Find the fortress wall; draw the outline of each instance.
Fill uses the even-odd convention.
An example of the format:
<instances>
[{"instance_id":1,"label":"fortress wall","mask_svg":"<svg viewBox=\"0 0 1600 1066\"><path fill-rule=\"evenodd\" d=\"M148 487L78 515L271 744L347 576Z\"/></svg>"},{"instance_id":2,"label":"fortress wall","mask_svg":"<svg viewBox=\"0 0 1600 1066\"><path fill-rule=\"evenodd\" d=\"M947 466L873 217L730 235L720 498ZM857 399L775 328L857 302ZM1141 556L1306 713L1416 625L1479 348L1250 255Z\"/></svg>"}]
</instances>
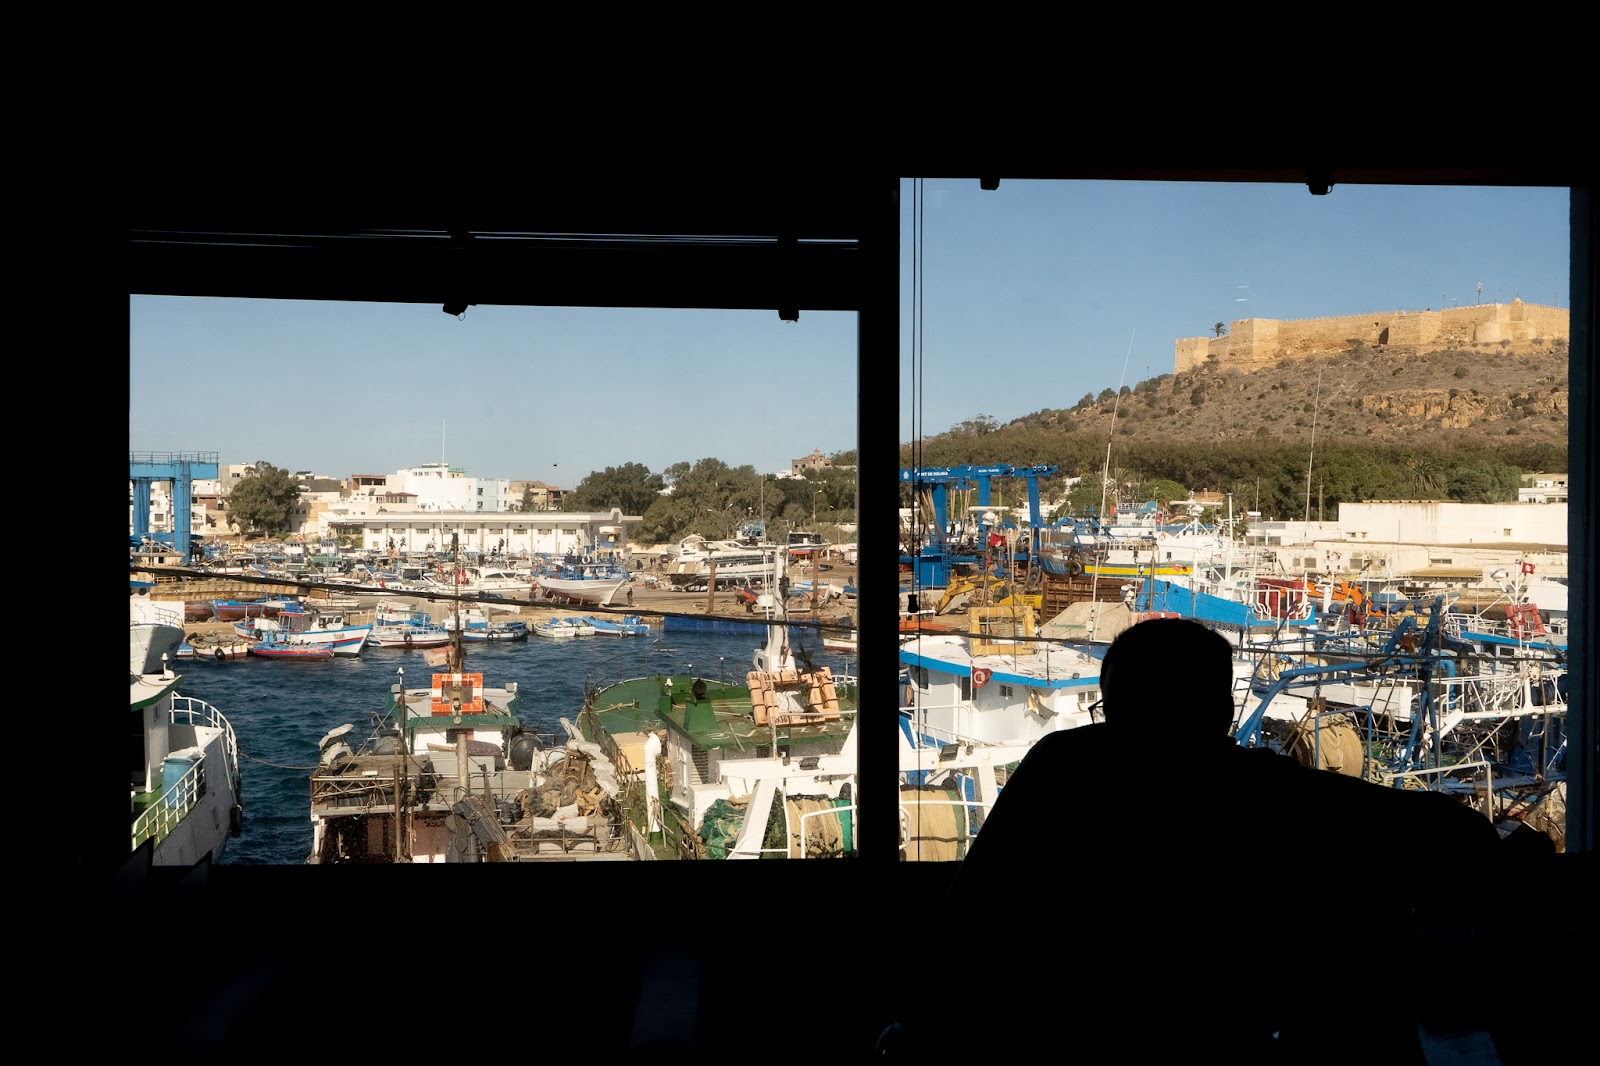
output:
<instances>
[{"instance_id":1,"label":"fortress wall","mask_svg":"<svg viewBox=\"0 0 1600 1066\"><path fill-rule=\"evenodd\" d=\"M1251 370L1273 365L1284 358L1306 358L1346 351L1353 339L1378 349L1390 345L1451 347L1498 343L1504 339L1519 343L1569 337L1570 319L1568 310L1514 301L1510 304L1476 305L1439 311L1396 311L1290 320L1248 319L1231 322L1228 336L1220 338L1185 338L1175 342L1175 373L1199 366L1215 350L1223 366Z\"/></svg>"},{"instance_id":2,"label":"fortress wall","mask_svg":"<svg viewBox=\"0 0 1600 1066\"><path fill-rule=\"evenodd\" d=\"M1524 331L1528 341L1539 339L1547 342L1558 338L1569 339L1570 327L1570 316L1568 311L1558 308L1513 302L1510 309L1514 332L1512 340L1522 340Z\"/></svg>"},{"instance_id":3,"label":"fortress wall","mask_svg":"<svg viewBox=\"0 0 1600 1066\"><path fill-rule=\"evenodd\" d=\"M1179 339L1176 343L1174 373L1180 373L1204 364L1212 350L1212 341L1217 340L1226 342L1227 338L1210 338L1201 337ZM1219 358L1225 357L1226 350L1218 350Z\"/></svg>"}]
</instances>

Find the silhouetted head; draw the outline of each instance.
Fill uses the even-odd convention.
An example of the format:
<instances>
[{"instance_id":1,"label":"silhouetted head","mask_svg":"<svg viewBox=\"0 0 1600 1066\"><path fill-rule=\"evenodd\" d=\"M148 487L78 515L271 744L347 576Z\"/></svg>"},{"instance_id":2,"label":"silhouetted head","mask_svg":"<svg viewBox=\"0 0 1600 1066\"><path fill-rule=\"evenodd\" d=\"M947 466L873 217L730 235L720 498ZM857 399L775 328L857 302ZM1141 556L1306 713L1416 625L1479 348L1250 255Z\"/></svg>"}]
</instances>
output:
<instances>
[{"instance_id":1,"label":"silhouetted head","mask_svg":"<svg viewBox=\"0 0 1600 1066\"><path fill-rule=\"evenodd\" d=\"M1176 739L1221 737L1230 730L1235 712L1233 700L1232 648L1222 636L1194 621L1178 618L1162 618L1141 621L1119 634L1102 661L1100 681L1105 716L1110 730L1155 741L1160 735Z\"/></svg>"}]
</instances>

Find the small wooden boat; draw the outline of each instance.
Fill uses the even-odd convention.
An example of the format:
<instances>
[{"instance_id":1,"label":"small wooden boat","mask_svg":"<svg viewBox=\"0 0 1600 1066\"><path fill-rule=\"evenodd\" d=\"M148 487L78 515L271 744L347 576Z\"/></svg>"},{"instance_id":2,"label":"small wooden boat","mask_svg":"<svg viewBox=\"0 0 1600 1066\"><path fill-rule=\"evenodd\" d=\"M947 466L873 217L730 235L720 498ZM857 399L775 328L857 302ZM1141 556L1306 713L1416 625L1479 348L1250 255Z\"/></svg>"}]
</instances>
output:
<instances>
[{"instance_id":1,"label":"small wooden boat","mask_svg":"<svg viewBox=\"0 0 1600 1066\"><path fill-rule=\"evenodd\" d=\"M531 632L542 637L560 639L572 638L578 635L577 627L558 619L551 619L531 627Z\"/></svg>"},{"instance_id":2,"label":"small wooden boat","mask_svg":"<svg viewBox=\"0 0 1600 1066\"><path fill-rule=\"evenodd\" d=\"M183 642L177 648L176 659L207 659L217 661L236 660L246 658L254 642L249 640L219 636L210 636L198 632L188 634Z\"/></svg>"}]
</instances>

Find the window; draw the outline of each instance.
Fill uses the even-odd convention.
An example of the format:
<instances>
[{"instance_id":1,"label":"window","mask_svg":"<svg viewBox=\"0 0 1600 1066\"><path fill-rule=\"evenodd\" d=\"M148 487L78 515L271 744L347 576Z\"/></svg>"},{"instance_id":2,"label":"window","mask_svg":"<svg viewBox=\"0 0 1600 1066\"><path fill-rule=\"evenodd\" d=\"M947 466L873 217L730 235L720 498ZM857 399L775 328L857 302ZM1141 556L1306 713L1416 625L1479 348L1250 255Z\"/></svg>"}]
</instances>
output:
<instances>
[{"instance_id":1,"label":"window","mask_svg":"<svg viewBox=\"0 0 1600 1066\"><path fill-rule=\"evenodd\" d=\"M1574 307L1574 315L1583 317L1585 331L1573 335L1591 338L1584 344L1575 344L1572 355L1574 404L1573 443L1578 455L1573 468L1573 479L1577 484L1575 503L1581 511L1581 528L1593 529L1594 508L1592 497L1593 427L1582 422L1586 409L1585 398L1591 398L1593 357L1592 340L1594 335L1593 308L1586 306ZM862 365L882 365L885 370L899 354L892 350L896 344L893 316L898 312L900 295L889 285L870 289L852 305L866 309L860 320L861 344L859 356ZM917 879L918 869L930 864L884 862L874 865L883 852L875 850L880 842L863 844L865 863L841 865L836 872L839 878L820 881L825 890L838 896L855 898L867 871L875 871L895 885L914 885L933 892L942 890L942 875ZM886 484L891 476L889 453L910 436L911 420L897 426L895 419L881 418L873 425L863 425L860 463L865 487L875 482ZM782 868L784 864L762 863L731 864L739 869L717 869L716 874L742 886L760 885L760 891L750 893L748 898L774 898L782 882L774 879L772 867ZM284 279L276 272L257 267L247 269L242 277L232 282L232 286L256 295L281 296L295 285L312 284L303 279ZM181 277L171 277L171 271L156 279L160 283L153 291L194 292L211 296L217 295L210 286L217 272L209 257L204 270L196 269ZM877 527L864 520L861 532L863 557L883 558L896 549L894 515L889 514ZM1594 561L1592 545L1579 540L1571 546L1576 568L1573 587L1579 594L1579 609L1592 604L1594 584L1592 568ZM321 290L311 295L322 298L342 295L334 289L360 281L373 289L382 289L383 276L328 272L320 277ZM1593 225L1590 211L1589 190L1585 187L1574 201L1573 221L1576 243L1593 242ZM888 767L894 758L893 740L892 734L887 741L877 737L863 737L862 756L864 766ZM557 304L564 296L568 302L578 304L598 296L597 289L592 287L584 293L575 291L569 278L561 277L558 272L540 272L543 280L560 288L560 293L541 297ZM842 935L859 953L859 960L868 963L877 959L873 945L876 941L865 931L875 927L871 921L848 927ZM1584 720L1592 731L1595 704L1592 678L1581 674L1574 690L1574 706L1587 709ZM681 891L692 871L664 868L647 871L666 886L665 894ZM650 284L654 286L682 286L684 277L701 273L694 270L680 269L663 278L660 271L651 271ZM1581 843L1589 842L1593 826L1582 832L1588 808L1581 794L1573 806L1575 824L1581 828L1575 835ZM135 287L151 287L150 273L161 269L160 264L134 260ZM1588 269L1588 264L1574 263L1575 278L1572 288L1581 298L1592 289L1592 277L1576 273ZM292 905L296 884L305 887L305 878L287 880L289 892L282 893L286 880L278 877L272 884L287 898L288 910L298 912ZM883 648L887 648L887 636L870 632L864 626L862 635L863 657L871 656L870 642L876 638L884 641ZM242 881L222 876L237 872L224 867L212 879L218 886L231 885L236 892ZM320 892L306 893L305 910L313 914L326 902ZM730 181L719 185L715 191L720 196L739 195L739 183ZM864 564L862 598L863 610L872 598L873 590L867 583L869 572ZM247 951L264 942L264 938L243 936L239 939ZM889 787L874 781L864 787L863 807L867 806L874 788ZM1100 156L1107 153L1091 144L1085 154L1093 157L1092 165L1101 165ZM892 809L894 797L892 790L886 798L880 793L878 810ZM739 278L728 278L720 285L723 290L739 291ZM1566 156L1559 147L1552 149L1558 174ZM893 241L893 226L886 226L876 233L877 238ZM540 872L558 880L564 871L552 865ZM943 430L944 424L936 421L920 424L923 430ZM397 272L387 275L391 287L399 286L401 275ZM1592 631L1580 627L1593 622L1579 617L1579 638ZM118 797L112 795L103 806L107 811L116 808ZM701 1002L721 1000L713 994L721 989L711 988ZM1473 164L1480 163L1479 150L1474 148L1469 158ZM830 182L818 182L819 193L826 194ZM1593 732L1578 735L1580 743L1586 738L1592 744ZM1288 181L1281 172L1265 180ZM120 857L122 848L115 846L108 854ZM879 603L887 604L887 589L883 588L883 595ZM177 211L174 216L181 220L186 217L184 211ZM125 827L118 825L116 835L120 839ZM1112 157L1108 169L1116 171L1116 162ZM1381 169L1373 180L1385 180ZM1516 174L1513 162L1505 167ZM1352 187L1347 185L1336 190L1336 194ZM849 955L849 962L858 961L857 955ZM708 297L720 303L725 297ZM248 895L239 891L234 900ZM231 188L226 190L231 197L237 191ZM895 900L904 899L904 894L895 894ZM159 194L159 188L151 188L152 195ZM897 373L893 377L903 382L903 376ZM1381 534L1371 538L1381 543ZM401 891L411 891L415 886L407 886ZM708 981L717 978L708 972ZM970 407L966 417L976 412ZM262 262L259 256L249 262ZM1115 353L1101 353L1109 358ZM112 313L107 319L120 317ZM900 466L897 455L894 466ZM569 877L568 884L577 884Z\"/></svg>"}]
</instances>

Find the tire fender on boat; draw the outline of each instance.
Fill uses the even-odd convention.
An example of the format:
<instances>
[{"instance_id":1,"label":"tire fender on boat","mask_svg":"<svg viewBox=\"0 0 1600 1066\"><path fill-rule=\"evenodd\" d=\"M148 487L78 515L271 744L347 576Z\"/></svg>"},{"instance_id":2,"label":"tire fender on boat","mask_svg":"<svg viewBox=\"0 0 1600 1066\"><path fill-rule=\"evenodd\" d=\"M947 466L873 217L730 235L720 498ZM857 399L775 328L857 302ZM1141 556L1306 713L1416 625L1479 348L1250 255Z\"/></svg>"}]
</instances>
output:
<instances>
[{"instance_id":1,"label":"tire fender on boat","mask_svg":"<svg viewBox=\"0 0 1600 1066\"><path fill-rule=\"evenodd\" d=\"M226 653L222 647L217 647L214 652L214 658L218 661L223 661L226 657Z\"/></svg>"}]
</instances>

